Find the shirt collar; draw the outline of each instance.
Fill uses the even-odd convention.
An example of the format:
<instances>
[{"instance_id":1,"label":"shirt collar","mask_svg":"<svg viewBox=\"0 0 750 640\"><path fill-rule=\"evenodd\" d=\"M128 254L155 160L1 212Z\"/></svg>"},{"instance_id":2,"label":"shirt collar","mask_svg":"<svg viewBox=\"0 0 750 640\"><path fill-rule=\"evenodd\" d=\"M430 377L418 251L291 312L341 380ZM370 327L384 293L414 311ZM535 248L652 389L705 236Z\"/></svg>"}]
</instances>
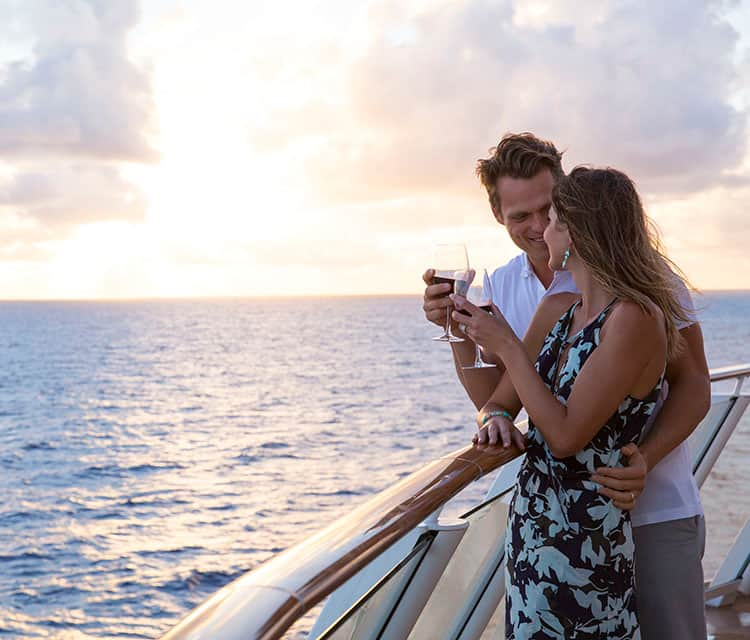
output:
<instances>
[{"instance_id":1,"label":"shirt collar","mask_svg":"<svg viewBox=\"0 0 750 640\"><path fill-rule=\"evenodd\" d=\"M524 257L523 266L521 271L522 277L527 278L532 277L532 276L536 277L535 273L529 259L528 254L524 253Z\"/></svg>"}]
</instances>

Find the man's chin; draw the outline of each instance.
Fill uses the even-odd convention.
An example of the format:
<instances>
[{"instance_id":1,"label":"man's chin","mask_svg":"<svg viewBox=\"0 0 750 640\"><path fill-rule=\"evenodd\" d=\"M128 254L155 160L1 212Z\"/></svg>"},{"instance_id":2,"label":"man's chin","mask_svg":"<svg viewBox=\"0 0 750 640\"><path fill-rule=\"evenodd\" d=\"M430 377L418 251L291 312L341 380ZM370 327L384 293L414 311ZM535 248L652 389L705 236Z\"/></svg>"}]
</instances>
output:
<instances>
[{"instance_id":1,"label":"man's chin","mask_svg":"<svg viewBox=\"0 0 750 640\"><path fill-rule=\"evenodd\" d=\"M540 246L536 243L528 243L526 252L530 259L535 263L546 263L549 261L550 257L549 251L546 245Z\"/></svg>"}]
</instances>

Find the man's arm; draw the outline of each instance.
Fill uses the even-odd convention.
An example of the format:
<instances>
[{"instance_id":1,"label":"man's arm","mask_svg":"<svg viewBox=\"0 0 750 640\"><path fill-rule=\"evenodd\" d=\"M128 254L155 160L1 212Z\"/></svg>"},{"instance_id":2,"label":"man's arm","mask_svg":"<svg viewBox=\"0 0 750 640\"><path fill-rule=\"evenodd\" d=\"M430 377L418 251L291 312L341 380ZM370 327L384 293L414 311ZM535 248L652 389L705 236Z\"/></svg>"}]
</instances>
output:
<instances>
[{"instance_id":1,"label":"man's arm","mask_svg":"<svg viewBox=\"0 0 750 640\"><path fill-rule=\"evenodd\" d=\"M601 484L600 492L613 499L616 505L624 509L632 509L635 504L635 499L644 489L647 472L690 435L706 414L710 406L710 377L703 347L702 331L699 324L695 323L679 331L685 342L683 352L667 366L666 375L669 388L668 396L657 416L651 429L639 447L632 444L622 451L628 458L629 466L620 468L600 468L591 479Z\"/></svg>"},{"instance_id":2,"label":"man's arm","mask_svg":"<svg viewBox=\"0 0 750 640\"><path fill-rule=\"evenodd\" d=\"M666 376L669 386L668 396L650 431L639 447L646 461L649 471L691 434L710 409L710 376L704 350L702 333L699 323L695 323L679 331L684 340L683 352L667 365Z\"/></svg>"},{"instance_id":3,"label":"man's arm","mask_svg":"<svg viewBox=\"0 0 750 640\"><path fill-rule=\"evenodd\" d=\"M452 352L457 376L469 397L478 410L484 404L498 384L503 369L501 364L498 368L462 369L473 365L475 357L475 343L462 333L458 327L459 323L454 321L451 326L454 334L465 339L464 342L451 343ZM445 327L447 310L451 305L448 295L451 290L450 284L431 284L434 276L434 270L430 269L423 274L423 280L427 286L424 293L423 308L427 320L440 327Z\"/></svg>"},{"instance_id":4,"label":"man's arm","mask_svg":"<svg viewBox=\"0 0 750 640\"><path fill-rule=\"evenodd\" d=\"M501 362L495 368L468 369L461 370L455 347L454 346L454 359L460 380L467 394L477 410L481 409L497 387L504 371L504 367ZM474 342L467 338L467 342L472 346L472 356L469 364L464 366L470 366L474 361Z\"/></svg>"}]
</instances>

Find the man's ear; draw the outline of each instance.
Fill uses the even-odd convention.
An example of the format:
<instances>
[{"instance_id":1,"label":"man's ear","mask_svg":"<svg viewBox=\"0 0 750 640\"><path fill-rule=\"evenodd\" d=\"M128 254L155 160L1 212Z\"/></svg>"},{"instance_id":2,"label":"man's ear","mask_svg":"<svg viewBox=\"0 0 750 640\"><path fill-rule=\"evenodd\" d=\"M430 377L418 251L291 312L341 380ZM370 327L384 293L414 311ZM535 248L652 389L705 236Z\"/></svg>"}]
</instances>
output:
<instances>
[{"instance_id":1,"label":"man's ear","mask_svg":"<svg viewBox=\"0 0 750 640\"><path fill-rule=\"evenodd\" d=\"M496 220L499 224L504 225L504 219L502 213L502 212L498 206L493 206L492 209L493 214Z\"/></svg>"}]
</instances>

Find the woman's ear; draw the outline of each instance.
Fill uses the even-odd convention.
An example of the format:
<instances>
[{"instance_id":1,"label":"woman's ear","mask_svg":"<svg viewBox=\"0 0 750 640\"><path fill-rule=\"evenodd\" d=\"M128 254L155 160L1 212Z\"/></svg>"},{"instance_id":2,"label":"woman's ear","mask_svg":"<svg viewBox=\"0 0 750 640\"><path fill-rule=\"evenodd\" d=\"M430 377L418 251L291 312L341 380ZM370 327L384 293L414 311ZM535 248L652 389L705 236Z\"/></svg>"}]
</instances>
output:
<instances>
[{"instance_id":1,"label":"woman's ear","mask_svg":"<svg viewBox=\"0 0 750 640\"><path fill-rule=\"evenodd\" d=\"M564 236L567 242L570 247L572 252L574 252L575 248L571 239L568 227L563 223L558 222L559 227L558 227L561 232Z\"/></svg>"}]
</instances>

